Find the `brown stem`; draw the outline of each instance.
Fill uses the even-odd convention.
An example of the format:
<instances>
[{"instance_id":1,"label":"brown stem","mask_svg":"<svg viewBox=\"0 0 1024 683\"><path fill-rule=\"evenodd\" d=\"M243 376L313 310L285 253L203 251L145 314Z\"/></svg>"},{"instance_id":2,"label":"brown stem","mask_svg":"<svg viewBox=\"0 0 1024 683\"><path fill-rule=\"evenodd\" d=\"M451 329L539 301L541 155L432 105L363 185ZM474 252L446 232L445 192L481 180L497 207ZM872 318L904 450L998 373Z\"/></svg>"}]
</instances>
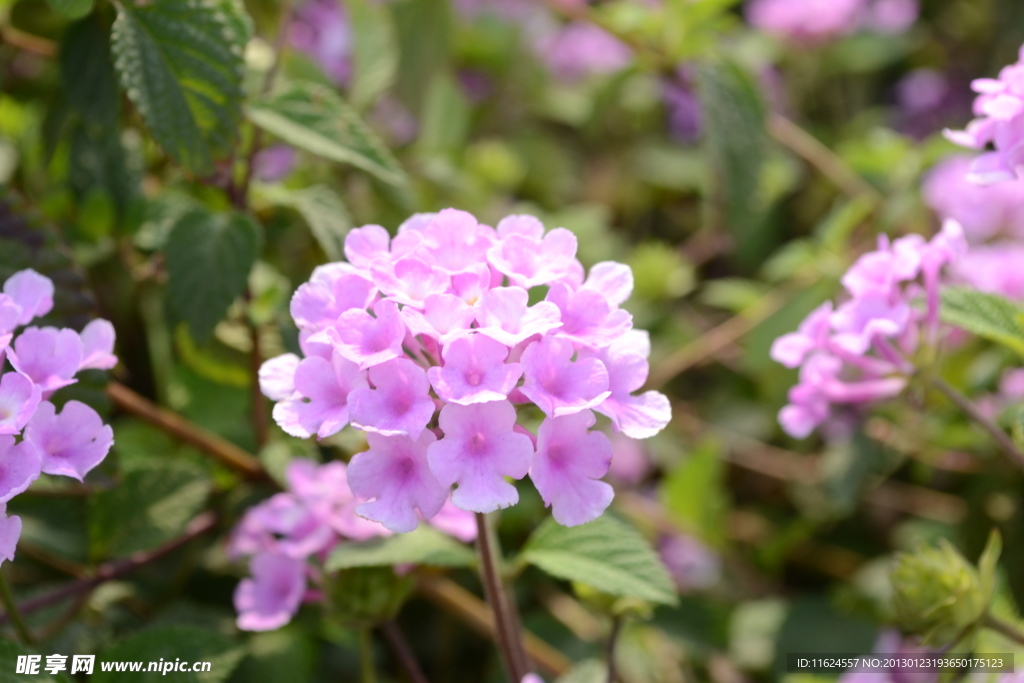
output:
<instances>
[{"instance_id":1,"label":"brown stem","mask_svg":"<svg viewBox=\"0 0 1024 683\"><path fill-rule=\"evenodd\" d=\"M157 561L185 545L194 539L214 529L217 523L217 516L211 512L206 512L193 519L188 525L182 535L150 551L136 553L125 559L112 561L99 566L93 576L71 582L49 593L27 600L18 607L21 614L29 614L60 603L67 599L89 592L105 582L124 578L144 566ZM8 623L8 614L0 615L0 624Z\"/></svg>"},{"instance_id":2,"label":"brown stem","mask_svg":"<svg viewBox=\"0 0 1024 683\"><path fill-rule=\"evenodd\" d=\"M24 51L29 52L38 56L48 58L54 57L57 53L57 45L52 41L22 31L12 26L1 26L0 31L0 42L7 44Z\"/></svg>"},{"instance_id":3,"label":"brown stem","mask_svg":"<svg viewBox=\"0 0 1024 683\"><path fill-rule=\"evenodd\" d=\"M994 422L982 413L974 403L955 388L940 377L935 376L931 378L933 385L956 405L971 419L984 429L997 443L1011 460L1020 467L1024 469L1024 453L1017 446L1009 435Z\"/></svg>"},{"instance_id":4,"label":"brown stem","mask_svg":"<svg viewBox=\"0 0 1024 683\"><path fill-rule=\"evenodd\" d=\"M617 677L615 658L615 648L621 631L623 620L621 616L617 616L613 618L612 628L607 641L607 665L608 675L607 679L608 683L616 683Z\"/></svg>"},{"instance_id":5,"label":"brown stem","mask_svg":"<svg viewBox=\"0 0 1024 683\"><path fill-rule=\"evenodd\" d=\"M518 619L513 616L510 598L507 592L500 572L497 539L484 513L475 513L477 528L477 546L481 564L480 569L486 597L493 614L496 640L508 678L511 683L519 683L530 671L522 645L521 631L518 627Z\"/></svg>"},{"instance_id":6,"label":"brown stem","mask_svg":"<svg viewBox=\"0 0 1024 683\"><path fill-rule=\"evenodd\" d=\"M422 670L409 644L397 623L392 620L387 620L381 626L381 631L405 672L411 683L430 683Z\"/></svg>"},{"instance_id":7,"label":"brown stem","mask_svg":"<svg viewBox=\"0 0 1024 683\"><path fill-rule=\"evenodd\" d=\"M194 424L173 412L160 407L120 383L110 382L107 387L107 395L118 408L134 415L157 427L178 439L195 447L229 467L249 478L258 479L269 478L258 459L229 441Z\"/></svg>"},{"instance_id":8,"label":"brown stem","mask_svg":"<svg viewBox=\"0 0 1024 683\"><path fill-rule=\"evenodd\" d=\"M1024 634L1017 627L1002 620L990 614L986 614L983 619L982 624L986 627L997 632L1013 642L1024 645Z\"/></svg>"},{"instance_id":9,"label":"brown stem","mask_svg":"<svg viewBox=\"0 0 1024 683\"><path fill-rule=\"evenodd\" d=\"M439 607L452 614L476 632L492 640L496 639L495 625L491 612L484 602L451 580L432 574L420 574L417 578L417 589L419 593ZM563 675L572 667L572 661L563 654L532 633L523 631L523 644L531 660L546 674L553 678Z\"/></svg>"}]
</instances>

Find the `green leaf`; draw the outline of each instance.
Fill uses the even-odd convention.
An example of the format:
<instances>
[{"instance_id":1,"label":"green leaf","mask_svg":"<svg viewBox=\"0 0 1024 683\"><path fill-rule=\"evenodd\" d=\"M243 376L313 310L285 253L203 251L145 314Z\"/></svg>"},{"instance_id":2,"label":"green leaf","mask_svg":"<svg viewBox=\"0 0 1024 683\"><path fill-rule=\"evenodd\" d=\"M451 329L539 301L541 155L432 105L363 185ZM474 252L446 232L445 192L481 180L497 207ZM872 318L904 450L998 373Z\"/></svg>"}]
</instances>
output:
<instances>
[{"instance_id":1,"label":"green leaf","mask_svg":"<svg viewBox=\"0 0 1024 683\"><path fill-rule=\"evenodd\" d=\"M440 73L434 77L424 103L421 129L417 142L417 147L424 152L458 154L460 159L465 153L470 126L471 108L464 94L450 74Z\"/></svg>"},{"instance_id":2,"label":"green leaf","mask_svg":"<svg viewBox=\"0 0 1024 683\"><path fill-rule=\"evenodd\" d=\"M554 683L605 683L608 679L608 670L606 664L596 659L588 659L574 665L569 671L557 679Z\"/></svg>"},{"instance_id":3,"label":"green leaf","mask_svg":"<svg viewBox=\"0 0 1024 683\"><path fill-rule=\"evenodd\" d=\"M28 680L40 683L69 683L70 679L63 673L52 675L46 672L44 668L46 661L45 656L41 658L38 675L25 675L16 673L17 661L19 656L39 654L12 640L2 639L0 643L0 683L23 683ZM70 670L70 656L67 662Z\"/></svg>"},{"instance_id":4,"label":"green leaf","mask_svg":"<svg viewBox=\"0 0 1024 683\"><path fill-rule=\"evenodd\" d=\"M328 186L322 184L295 190L277 186L267 186L262 193L272 203L292 208L300 214L309 227L311 232L330 261L342 261L344 237L353 226L353 222L346 206L338 194Z\"/></svg>"},{"instance_id":5,"label":"green leaf","mask_svg":"<svg viewBox=\"0 0 1024 683\"><path fill-rule=\"evenodd\" d=\"M92 12L95 4L95 0L48 0L49 4L54 11L69 19L78 19Z\"/></svg>"},{"instance_id":6,"label":"green leaf","mask_svg":"<svg viewBox=\"0 0 1024 683\"><path fill-rule=\"evenodd\" d=\"M291 145L325 158L360 168L388 184L399 186L405 184L406 178L397 161L372 129L367 126L344 100L330 88L309 82L294 83L284 90L256 101L247 108L247 115L253 123Z\"/></svg>"},{"instance_id":7,"label":"green leaf","mask_svg":"<svg viewBox=\"0 0 1024 683\"><path fill-rule=\"evenodd\" d=\"M117 487L97 493L88 502L88 528L93 554L98 557L123 556L139 551L153 548L177 536L203 507L210 493L211 485L200 468L188 462L164 462L127 471Z\"/></svg>"},{"instance_id":8,"label":"green leaf","mask_svg":"<svg viewBox=\"0 0 1024 683\"><path fill-rule=\"evenodd\" d=\"M999 295L979 291L964 287L947 287L942 290L941 316L943 321L991 341L1004 345L1024 356L1024 308Z\"/></svg>"},{"instance_id":9,"label":"green leaf","mask_svg":"<svg viewBox=\"0 0 1024 683\"><path fill-rule=\"evenodd\" d=\"M172 678L179 683L220 683L226 680L244 656L246 651L242 644L215 631L188 626L166 626L149 629L136 634L105 650L98 656L94 674L88 678L92 682L133 683L162 682ZM126 672L122 671L101 672L100 662L144 662L144 663L162 661L167 663L182 662L210 662L209 672L175 671L169 674L161 671Z\"/></svg>"},{"instance_id":10,"label":"green leaf","mask_svg":"<svg viewBox=\"0 0 1024 683\"><path fill-rule=\"evenodd\" d=\"M248 640L248 655L238 667L233 680L248 683L278 683L283 680L292 683L312 683L315 679L318 662L318 643L303 629L295 623L275 631L253 633Z\"/></svg>"},{"instance_id":11,"label":"green leaf","mask_svg":"<svg viewBox=\"0 0 1024 683\"><path fill-rule=\"evenodd\" d=\"M428 90L436 74L443 69L449 57L452 29L451 9L447 0L406 0L389 4L393 13L399 49L398 90L402 98L413 113L419 114Z\"/></svg>"},{"instance_id":12,"label":"green leaf","mask_svg":"<svg viewBox=\"0 0 1024 683\"><path fill-rule=\"evenodd\" d=\"M168 290L169 303L175 314L189 325L189 332L197 342L202 343L208 338L228 307L245 289L249 273L257 258L261 241L260 229L249 217L239 214L215 214L199 209L186 214L179 219L171 230L166 247L167 266L169 275Z\"/></svg>"},{"instance_id":13,"label":"green leaf","mask_svg":"<svg viewBox=\"0 0 1024 683\"><path fill-rule=\"evenodd\" d=\"M328 559L326 565L328 571L359 567L386 566L398 564L413 564L451 567L471 565L475 560L475 554L465 546L430 526L422 525L414 531L366 541L339 544Z\"/></svg>"},{"instance_id":14,"label":"green leaf","mask_svg":"<svg viewBox=\"0 0 1024 683\"><path fill-rule=\"evenodd\" d=\"M392 18L387 6L370 0L346 0L352 29L353 45L354 76L350 96L354 106L362 110L371 104L394 83L398 65L398 50Z\"/></svg>"},{"instance_id":15,"label":"green leaf","mask_svg":"<svg viewBox=\"0 0 1024 683\"><path fill-rule=\"evenodd\" d=\"M523 549L520 561L534 565L551 575L563 579L582 583L614 596L636 598L673 606L678 601L672 581L657 555L633 527L607 513L590 523L575 527L563 527L550 518L532 534Z\"/></svg>"},{"instance_id":16,"label":"green leaf","mask_svg":"<svg viewBox=\"0 0 1024 683\"><path fill-rule=\"evenodd\" d=\"M766 148L764 107L756 87L748 75L731 63L705 64L698 69L698 83L705 115L707 148L713 171L712 209L736 240L738 257L743 261L759 260L762 255L761 231L764 209L760 188Z\"/></svg>"},{"instance_id":17,"label":"green leaf","mask_svg":"<svg viewBox=\"0 0 1024 683\"><path fill-rule=\"evenodd\" d=\"M719 544L724 540L725 515L728 509L728 502L724 480L725 471L720 445L712 440L706 440L684 458L662 482L659 493L663 504L678 518L692 527L692 531L708 543Z\"/></svg>"},{"instance_id":18,"label":"green leaf","mask_svg":"<svg viewBox=\"0 0 1024 683\"><path fill-rule=\"evenodd\" d=\"M228 153L237 136L241 109L243 61L235 34L238 25L219 6L200 0L156 0L149 4L134 7L120 2L112 34L115 63L124 89L139 110L153 137L169 155L189 170L199 174L211 173L215 157Z\"/></svg>"}]
</instances>

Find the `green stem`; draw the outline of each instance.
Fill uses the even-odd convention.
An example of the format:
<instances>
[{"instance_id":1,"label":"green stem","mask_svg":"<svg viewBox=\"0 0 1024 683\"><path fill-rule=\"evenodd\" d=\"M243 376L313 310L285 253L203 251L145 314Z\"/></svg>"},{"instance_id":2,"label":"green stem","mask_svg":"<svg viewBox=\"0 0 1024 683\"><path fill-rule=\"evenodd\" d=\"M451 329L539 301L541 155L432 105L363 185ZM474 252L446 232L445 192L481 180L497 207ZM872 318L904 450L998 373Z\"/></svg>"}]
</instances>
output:
<instances>
[{"instance_id":1,"label":"green stem","mask_svg":"<svg viewBox=\"0 0 1024 683\"><path fill-rule=\"evenodd\" d=\"M615 654L615 649L618 638L621 631L623 619L620 615L613 618L612 628L607 643L607 659L608 683L616 683L618 678L616 669Z\"/></svg>"},{"instance_id":2,"label":"green stem","mask_svg":"<svg viewBox=\"0 0 1024 683\"><path fill-rule=\"evenodd\" d=\"M1017 627L994 616L987 612L982 622L984 626L999 633L1008 639L1024 646L1024 634Z\"/></svg>"},{"instance_id":3,"label":"green stem","mask_svg":"<svg viewBox=\"0 0 1024 683\"><path fill-rule=\"evenodd\" d=\"M377 683L372 632L371 628L362 628L359 632L359 640L358 640L361 677L361 683Z\"/></svg>"},{"instance_id":4,"label":"green stem","mask_svg":"<svg viewBox=\"0 0 1024 683\"><path fill-rule=\"evenodd\" d=\"M956 405L970 418L985 430L997 443L1011 460L1020 467L1024 469L1024 453L1017 446L1009 435L993 421L983 414L974 403L955 388L940 377L934 376L931 383Z\"/></svg>"},{"instance_id":5,"label":"green stem","mask_svg":"<svg viewBox=\"0 0 1024 683\"><path fill-rule=\"evenodd\" d=\"M0 572L0 599L11 623L14 627L21 641L26 645L33 645L33 639L15 602L9 586L2 572Z\"/></svg>"}]
</instances>

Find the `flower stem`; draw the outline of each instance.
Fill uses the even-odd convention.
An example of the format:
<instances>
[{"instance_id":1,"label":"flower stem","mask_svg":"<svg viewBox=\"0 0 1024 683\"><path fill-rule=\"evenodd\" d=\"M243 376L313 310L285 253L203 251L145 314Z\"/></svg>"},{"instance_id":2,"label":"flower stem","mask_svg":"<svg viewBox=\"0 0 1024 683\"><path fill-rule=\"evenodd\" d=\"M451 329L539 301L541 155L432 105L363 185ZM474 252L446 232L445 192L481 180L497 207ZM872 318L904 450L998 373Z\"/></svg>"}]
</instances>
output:
<instances>
[{"instance_id":1,"label":"flower stem","mask_svg":"<svg viewBox=\"0 0 1024 683\"><path fill-rule=\"evenodd\" d=\"M512 683L518 683L531 671L523 647L521 630L518 626L518 618L503 582L499 568L499 551L497 538L484 513L476 513L477 532L477 547L480 557L481 571L486 597L493 615L496 639L508 679Z\"/></svg>"},{"instance_id":2,"label":"flower stem","mask_svg":"<svg viewBox=\"0 0 1024 683\"><path fill-rule=\"evenodd\" d=\"M1017 627L994 616L987 612L982 621L983 626L995 631L1008 639L1020 644L1024 644L1024 634Z\"/></svg>"},{"instance_id":3,"label":"flower stem","mask_svg":"<svg viewBox=\"0 0 1024 683\"><path fill-rule=\"evenodd\" d=\"M377 683L377 678L375 666L372 632L371 628L363 628L359 630L358 642L361 678L361 683Z\"/></svg>"},{"instance_id":4,"label":"flower stem","mask_svg":"<svg viewBox=\"0 0 1024 683\"><path fill-rule=\"evenodd\" d=\"M617 677L615 658L615 648L622 626L622 616L617 616L613 618L612 628L607 641L607 659L608 683L616 683Z\"/></svg>"},{"instance_id":5,"label":"flower stem","mask_svg":"<svg viewBox=\"0 0 1024 683\"><path fill-rule=\"evenodd\" d=\"M420 667L408 642L395 621L389 620L380 625L381 631L405 672L411 683L428 683L428 679Z\"/></svg>"},{"instance_id":6,"label":"flower stem","mask_svg":"<svg viewBox=\"0 0 1024 683\"><path fill-rule=\"evenodd\" d=\"M14 600L8 584L2 572L0 572L0 599L10 622L13 626L23 644L28 645L33 645L33 639L23 618Z\"/></svg>"},{"instance_id":7,"label":"flower stem","mask_svg":"<svg viewBox=\"0 0 1024 683\"><path fill-rule=\"evenodd\" d=\"M955 388L940 377L934 376L931 383L955 404L971 419L989 433L1006 454L1020 467L1024 470L1024 453L1017 446L1009 435L993 421L982 413L974 403Z\"/></svg>"}]
</instances>

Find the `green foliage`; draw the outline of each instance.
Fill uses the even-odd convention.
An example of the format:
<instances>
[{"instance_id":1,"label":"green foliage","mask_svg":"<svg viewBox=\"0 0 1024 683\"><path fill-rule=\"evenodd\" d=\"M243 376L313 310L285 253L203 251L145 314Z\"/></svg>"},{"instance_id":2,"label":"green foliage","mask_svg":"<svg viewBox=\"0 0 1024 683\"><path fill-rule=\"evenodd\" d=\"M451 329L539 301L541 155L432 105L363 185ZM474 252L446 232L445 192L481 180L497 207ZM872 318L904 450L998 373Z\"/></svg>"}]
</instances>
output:
<instances>
[{"instance_id":1,"label":"green foliage","mask_svg":"<svg viewBox=\"0 0 1024 683\"><path fill-rule=\"evenodd\" d=\"M188 523L204 508L212 486L200 468L184 462L165 461L146 464L126 471L118 486L98 493L90 498L88 508L88 528L92 553L96 557L126 556L138 551L151 549L171 539L182 532Z\"/></svg>"},{"instance_id":2,"label":"green foliage","mask_svg":"<svg viewBox=\"0 0 1024 683\"><path fill-rule=\"evenodd\" d=\"M667 605L675 604L676 597L671 580L657 556L634 528L608 513L591 522L577 527L566 528L548 518L534 533L523 548L519 561L534 565L555 577L582 583L614 596L636 598Z\"/></svg>"},{"instance_id":3,"label":"green foliage","mask_svg":"<svg viewBox=\"0 0 1024 683\"><path fill-rule=\"evenodd\" d=\"M422 524L413 532L364 541L342 543L330 554L325 566L330 571L352 568L411 564L448 567L470 566L475 562L475 553L448 536L429 526Z\"/></svg>"},{"instance_id":4,"label":"green foliage","mask_svg":"<svg viewBox=\"0 0 1024 683\"><path fill-rule=\"evenodd\" d=\"M19 656L40 654L12 640L4 639L0 641L0 683L22 683L28 678L24 675L15 673ZM45 664L45 655L41 661L39 673L27 680L38 681L42 683L69 683L71 679L63 673L53 675L46 672L43 668Z\"/></svg>"},{"instance_id":5,"label":"green foliage","mask_svg":"<svg viewBox=\"0 0 1024 683\"><path fill-rule=\"evenodd\" d=\"M95 4L95 0L48 0L49 4L56 12L69 19L78 19L92 12Z\"/></svg>"},{"instance_id":6,"label":"green foliage","mask_svg":"<svg viewBox=\"0 0 1024 683\"><path fill-rule=\"evenodd\" d=\"M406 181L404 173L396 160L376 134L361 120L356 112L338 95L327 87L311 83L295 83L281 91L254 101L247 107L247 115L253 123L291 145L316 155L341 163L355 166L392 185L403 185Z\"/></svg>"},{"instance_id":7,"label":"green foliage","mask_svg":"<svg viewBox=\"0 0 1024 683\"><path fill-rule=\"evenodd\" d=\"M345 628L365 628L377 625L384 621L394 618L412 591L414 584L412 577L399 575L393 567L357 567L339 571L327 578L328 619Z\"/></svg>"},{"instance_id":8,"label":"green foliage","mask_svg":"<svg viewBox=\"0 0 1024 683\"><path fill-rule=\"evenodd\" d=\"M608 675L607 666L603 662L593 659L589 659L578 663L568 672L557 679L556 683L603 683L607 681Z\"/></svg>"},{"instance_id":9,"label":"green foliage","mask_svg":"<svg viewBox=\"0 0 1024 683\"><path fill-rule=\"evenodd\" d=\"M174 313L189 326L189 332L198 342L206 341L230 304L244 292L249 274L258 256L261 240L260 228L249 217L239 214L216 214L200 209L184 214L175 224L169 235L166 250L168 274L168 300Z\"/></svg>"},{"instance_id":10,"label":"green foliage","mask_svg":"<svg viewBox=\"0 0 1024 683\"><path fill-rule=\"evenodd\" d=\"M737 255L744 261L753 262L761 253L764 231L760 230L764 208L761 196L761 175L766 147L764 128L766 115L757 88L740 68L729 62L702 65L698 70L700 90L705 113L707 145L713 171L714 183L711 194L712 209L736 240Z\"/></svg>"},{"instance_id":11,"label":"green foliage","mask_svg":"<svg viewBox=\"0 0 1024 683\"><path fill-rule=\"evenodd\" d=\"M713 544L720 544L724 541L725 519L729 503L724 484L724 465L721 446L714 441L708 440L685 456L662 482L659 493L662 503L704 541Z\"/></svg>"},{"instance_id":12,"label":"green foliage","mask_svg":"<svg viewBox=\"0 0 1024 683\"><path fill-rule=\"evenodd\" d=\"M266 187L262 194L270 202L294 209L304 220L329 261L340 261L343 257L344 237L353 226L353 222L348 210L343 201L335 191L328 186L320 184L298 189L290 189L278 186Z\"/></svg>"},{"instance_id":13,"label":"green foliage","mask_svg":"<svg viewBox=\"0 0 1024 683\"><path fill-rule=\"evenodd\" d=\"M943 289L941 315L944 322L956 326L981 337L999 343L1024 356L1024 308L1001 296L964 287L947 287Z\"/></svg>"},{"instance_id":14,"label":"green foliage","mask_svg":"<svg viewBox=\"0 0 1024 683\"><path fill-rule=\"evenodd\" d=\"M101 672L98 663L90 679L102 683L106 681L127 681L131 683L142 683L162 681L171 676L176 680L191 683L221 683L226 680L245 654L245 649L236 641L217 632L188 626L166 626L149 629L131 636L102 652L97 658L97 662L104 661L157 662L161 660L172 663L179 659L184 662L211 662L210 672L177 672L165 674L161 672Z\"/></svg>"},{"instance_id":15,"label":"green foliage","mask_svg":"<svg viewBox=\"0 0 1024 683\"><path fill-rule=\"evenodd\" d=\"M207 174L213 171L213 162L229 153L236 139L241 110L242 53L237 44L240 40L237 16L226 13L222 7L200 0L157 0L149 4L134 6L124 3L118 4L118 16L113 28L112 46L122 86L141 114L154 138L172 158L194 173ZM224 39L234 36L234 43Z\"/></svg>"},{"instance_id":16,"label":"green foliage","mask_svg":"<svg viewBox=\"0 0 1024 683\"><path fill-rule=\"evenodd\" d=\"M399 54L393 23L387 6L368 0L348 0L345 6L349 13L353 34L354 79L350 95L353 105L362 110L374 102L380 95L391 87L396 79Z\"/></svg>"}]
</instances>

